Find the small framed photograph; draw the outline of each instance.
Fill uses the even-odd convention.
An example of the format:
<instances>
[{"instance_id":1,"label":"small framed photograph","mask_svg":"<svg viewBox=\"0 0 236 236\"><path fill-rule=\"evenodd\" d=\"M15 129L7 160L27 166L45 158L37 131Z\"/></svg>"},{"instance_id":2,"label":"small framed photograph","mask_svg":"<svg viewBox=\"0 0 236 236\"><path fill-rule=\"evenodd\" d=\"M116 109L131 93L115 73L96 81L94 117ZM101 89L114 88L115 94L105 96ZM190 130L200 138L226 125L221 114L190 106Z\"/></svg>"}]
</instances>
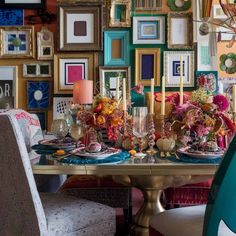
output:
<instances>
[{"instance_id":1,"label":"small framed photograph","mask_svg":"<svg viewBox=\"0 0 236 236\"><path fill-rule=\"evenodd\" d=\"M212 15L213 19L217 19L226 20L228 17L227 16L224 12L220 4L213 4L212 9Z\"/></svg>"},{"instance_id":2,"label":"small framed photograph","mask_svg":"<svg viewBox=\"0 0 236 236\"><path fill-rule=\"evenodd\" d=\"M18 67L16 66L0 66L0 109L7 109L14 108L18 108Z\"/></svg>"},{"instance_id":3,"label":"small framed photograph","mask_svg":"<svg viewBox=\"0 0 236 236\"><path fill-rule=\"evenodd\" d=\"M40 32L37 32L37 59L40 60L53 60L54 50L54 39L53 32L49 31L46 27L43 27Z\"/></svg>"},{"instance_id":4,"label":"small framed photograph","mask_svg":"<svg viewBox=\"0 0 236 236\"><path fill-rule=\"evenodd\" d=\"M194 52L192 51L164 51L164 74L166 81L166 87L179 87L180 83L180 58L182 54L183 63L182 66L183 75L183 83L184 87L193 87L195 86L194 79Z\"/></svg>"},{"instance_id":5,"label":"small framed photograph","mask_svg":"<svg viewBox=\"0 0 236 236\"><path fill-rule=\"evenodd\" d=\"M23 77L50 77L52 76L51 69L51 64L50 62L46 63L47 62L43 63L39 63L23 64Z\"/></svg>"},{"instance_id":6,"label":"small framed photograph","mask_svg":"<svg viewBox=\"0 0 236 236\"><path fill-rule=\"evenodd\" d=\"M119 80L118 85L119 83L119 97L122 97L122 79L125 78L126 78L126 86L127 86L126 90L129 91L130 91L131 87L131 75L130 68L129 66L123 67L112 67L100 66L99 69L100 89L100 91L101 95L111 97L115 97L116 95L116 90L117 80Z\"/></svg>"},{"instance_id":7,"label":"small framed photograph","mask_svg":"<svg viewBox=\"0 0 236 236\"><path fill-rule=\"evenodd\" d=\"M193 45L193 20L192 13L169 13L168 16L168 48L173 49L192 49Z\"/></svg>"},{"instance_id":8,"label":"small framed photograph","mask_svg":"<svg viewBox=\"0 0 236 236\"><path fill-rule=\"evenodd\" d=\"M58 119L63 118L64 120L64 114L67 108L68 109L69 109L73 103L73 97L54 97L53 100L53 121L54 119Z\"/></svg>"},{"instance_id":9,"label":"small framed photograph","mask_svg":"<svg viewBox=\"0 0 236 236\"><path fill-rule=\"evenodd\" d=\"M151 84L151 79L154 78L154 85L159 87L160 83L160 61L161 53L159 48L136 48L135 51L135 85L142 84L145 86L150 86Z\"/></svg>"},{"instance_id":10,"label":"small framed photograph","mask_svg":"<svg viewBox=\"0 0 236 236\"><path fill-rule=\"evenodd\" d=\"M133 44L165 44L165 17L163 16L145 16L147 17L135 16L137 17L133 17Z\"/></svg>"},{"instance_id":11,"label":"small framed photograph","mask_svg":"<svg viewBox=\"0 0 236 236\"><path fill-rule=\"evenodd\" d=\"M50 82L48 81L27 81L27 109L48 109L50 105Z\"/></svg>"},{"instance_id":12,"label":"small framed photograph","mask_svg":"<svg viewBox=\"0 0 236 236\"><path fill-rule=\"evenodd\" d=\"M161 11L162 9L162 0L144 0L146 1L141 0L138 0L134 1L134 8L135 12L140 13L157 11Z\"/></svg>"},{"instance_id":13,"label":"small framed photograph","mask_svg":"<svg viewBox=\"0 0 236 236\"><path fill-rule=\"evenodd\" d=\"M32 26L21 26L17 27L13 26L8 26L10 27L0 27L0 57L3 58L33 58L35 53L34 46L34 27Z\"/></svg>"},{"instance_id":14,"label":"small framed photograph","mask_svg":"<svg viewBox=\"0 0 236 236\"><path fill-rule=\"evenodd\" d=\"M92 80L96 78L96 69L98 65L98 53L87 52L86 53L68 54L55 54L54 57L54 94L71 94L73 90L73 85L75 81L87 79Z\"/></svg>"},{"instance_id":15,"label":"small framed photograph","mask_svg":"<svg viewBox=\"0 0 236 236\"><path fill-rule=\"evenodd\" d=\"M109 66L128 66L129 64L129 31L105 31L104 34L104 41L106 46L104 49L104 65Z\"/></svg>"},{"instance_id":16,"label":"small framed photograph","mask_svg":"<svg viewBox=\"0 0 236 236\"><path fill-rule=\"evenodd\" d=\"M109 23L109 27L130 27L131 25L131 1L129 0L111 0L111 5L109 14L110 18Z\"/></svg>"},{"instance_id":17,"label":"small framed photograph","mask_svg":"<svg viewBox=\"0 0 236 236\"><path fill-rule=\"evenodd\" d=\"M199 89L199 87L203 88L207 91L211 93L216 94L218 91L218 71L196 71L196 85Z\"/></svg>"},{"instance_id":18,"label":"small framed photograph","mask_svg":"<svg viewBox=\"0 0 236 236\"><path fill-rule=\"evenodd\" d=\"M85 2L79 2L75 4L59 4L58 10L59 20L59 50L64 51L97 51L102 50L102 18L103 14L102 9L102 2L91 2L88 4Z\"/></svg>"},{"instance_id":19,"label":"small framed photograph","mask_svg":"<svg viewBox=\"0 0 236 236\"><path fill-rule=\"evenodd\" d=\"M0 7L3 8L22 8L26 9L43 8L45 7L45 0L0 0Z\"/></svg>"}]
</instances>

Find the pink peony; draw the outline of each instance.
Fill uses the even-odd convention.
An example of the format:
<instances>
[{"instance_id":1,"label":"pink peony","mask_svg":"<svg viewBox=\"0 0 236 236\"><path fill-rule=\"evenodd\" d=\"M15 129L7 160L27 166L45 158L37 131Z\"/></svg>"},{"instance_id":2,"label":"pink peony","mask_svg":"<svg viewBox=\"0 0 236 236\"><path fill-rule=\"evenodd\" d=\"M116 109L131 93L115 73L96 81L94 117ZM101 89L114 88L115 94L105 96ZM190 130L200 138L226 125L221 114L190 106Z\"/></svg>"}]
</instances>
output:
<instances>
[{"instance_id":1,"label":"pink peony","mask_svg":"<svg viewBox=\"0 0 236 236\"><path fill-rule=\"evenodd\" d=\"M213 103L217 106L219 111L223 112L227 110L229 106L229 103L227 99L224 95L219 94L219 95L214 96L213 99Z\"/></svg>"},{"instance_id":2,"label":"pink peony","mask_svg":"<svg viewBox=\"0 0 236 236\"><path fill-rule=\"evenodd\" d=\"M136 85L134 88L130 89L133 90L134 90L135 93L142 95L144 95L144 86L141 84Z\"/></svg>"}]
</instances>

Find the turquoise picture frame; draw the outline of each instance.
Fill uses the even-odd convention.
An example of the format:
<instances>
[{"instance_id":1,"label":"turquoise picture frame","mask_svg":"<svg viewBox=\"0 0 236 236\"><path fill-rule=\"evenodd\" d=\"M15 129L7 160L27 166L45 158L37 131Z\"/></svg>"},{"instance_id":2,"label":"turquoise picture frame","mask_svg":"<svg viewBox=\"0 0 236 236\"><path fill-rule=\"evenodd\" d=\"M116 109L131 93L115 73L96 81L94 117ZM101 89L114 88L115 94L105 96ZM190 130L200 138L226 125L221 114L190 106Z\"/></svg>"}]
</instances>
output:
<instances>
[{"instance_id":1,"label":"turquoise picture frame","mask_svg":"<svg viewBox=\"0 0 236 236\"><path fill-rule=\"evenodd\" d=\"M104 65L107 66L129 66L130 61L129 54L129 48L130 42L129 35L129 31L125 30L127 31L105 31L104 34L104 43L107 47L104 47Z\"/></svg>"}]
</instances>

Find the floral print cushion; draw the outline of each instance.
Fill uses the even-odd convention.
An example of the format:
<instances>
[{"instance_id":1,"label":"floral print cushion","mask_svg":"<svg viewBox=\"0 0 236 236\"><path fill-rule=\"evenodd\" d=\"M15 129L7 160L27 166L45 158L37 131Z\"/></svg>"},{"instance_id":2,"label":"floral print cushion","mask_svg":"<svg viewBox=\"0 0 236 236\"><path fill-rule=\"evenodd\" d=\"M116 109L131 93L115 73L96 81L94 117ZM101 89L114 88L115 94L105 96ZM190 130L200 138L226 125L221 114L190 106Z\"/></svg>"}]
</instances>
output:
<instances>
[{"instance_id":1,"label":"floral print cushion","mask_svg":"<svg viewBox=\"0 0 236 236\"><path fill-rule=\"evenodd\" d=\"M101 235L114 235L116 230L115 209L101 204L86 200L60 194L41 193L40 195L41 199L45 212L47 222L48 226L49 235L55 235L59 236L70 235L86 235L90 236Z\"/></svg>"}]
</instances>

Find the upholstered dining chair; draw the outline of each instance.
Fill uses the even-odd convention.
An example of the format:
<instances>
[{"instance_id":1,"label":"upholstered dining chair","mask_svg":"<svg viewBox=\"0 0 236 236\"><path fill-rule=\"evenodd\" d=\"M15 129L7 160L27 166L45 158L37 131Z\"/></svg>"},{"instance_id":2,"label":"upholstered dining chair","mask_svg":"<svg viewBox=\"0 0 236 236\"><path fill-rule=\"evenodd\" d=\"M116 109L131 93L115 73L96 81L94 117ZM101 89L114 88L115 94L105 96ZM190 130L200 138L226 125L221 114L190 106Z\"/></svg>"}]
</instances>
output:
<instances>
[{"instance_id":1,"label":"upholstered dining chair","mask_svg":"<svg viewBox=\"0 0 236 236\"><path fill-rule=\"evenodd\" d=\"M207 205L203 205L178 208L165 211L151 218L150 222L150 226L160 233L166 236L174 236L178 235L183 236L217 236L217 235L221 236L236 235L236 169L236 135L235 135L216 173L212 183L208 198L208 202Z\"/></svg>"},{"instance_id":2,"label":"upholstered dining chair","mask_svg":"<svg viewBox=\"0 0 236 236\"><path fill-rule=\"evenodd\" d=\"M15 236L22 235L27 236L38 235L49 236L56 235L60 236L89 235L89 236L102 235L110 236L115 234L116 225L115 218L115 210L110 207L83 199L79 199L61 194L52 193L48 193L40 195L37 190L24 140L18 124L14 116L7 114L0 114L0 236Z\"/></svg>"}]
</instances>

